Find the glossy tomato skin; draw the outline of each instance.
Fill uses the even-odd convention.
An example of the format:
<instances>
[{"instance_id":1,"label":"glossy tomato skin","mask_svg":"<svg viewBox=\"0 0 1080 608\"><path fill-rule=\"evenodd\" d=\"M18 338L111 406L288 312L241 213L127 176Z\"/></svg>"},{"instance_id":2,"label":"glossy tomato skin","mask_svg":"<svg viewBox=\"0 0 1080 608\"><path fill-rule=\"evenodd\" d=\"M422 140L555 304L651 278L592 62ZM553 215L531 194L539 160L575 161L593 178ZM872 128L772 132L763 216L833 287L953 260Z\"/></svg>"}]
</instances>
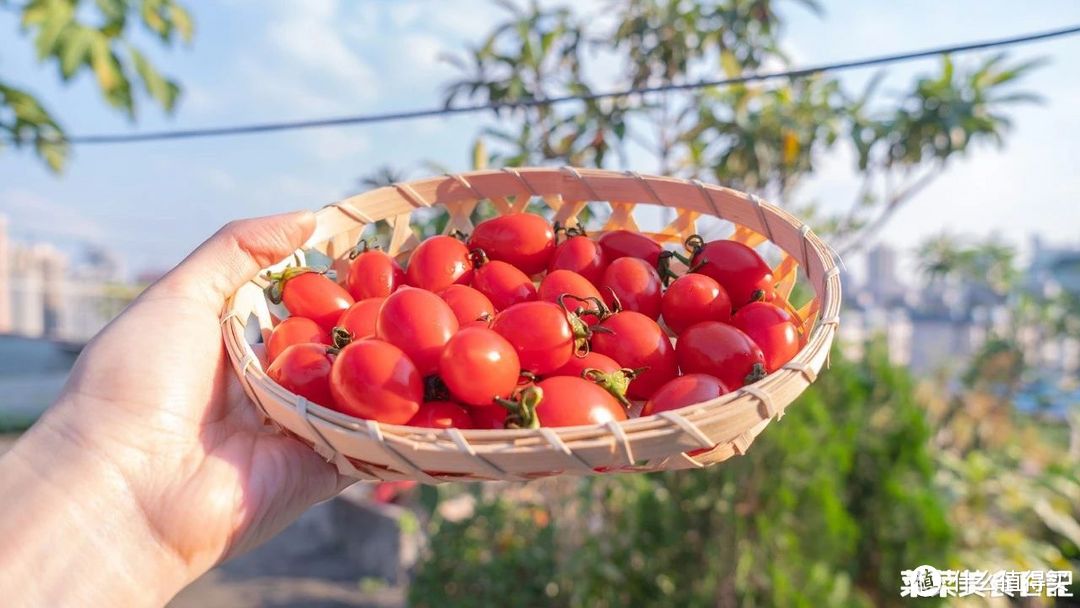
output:
<instances>
[{"instance_id":1,"label":"glossy tomato skin","mask_svg":"<svg viewBox=\"0 0 1080 608\"><path fill-rule=\"evenodd\" d=\"M564 365L574 354L574 336L565 311L557 305L549 302L534 301L521 303L506 309L497 314L492 324L492 329L512 344L517 352L522 369L538 375L548 374Z\"/></svg>"},{"instance_id":2,"label":"glossy tomato skin","mask_svg":"<svg viewBox=\"0 0 1080 608\"><path fill-rule=\"evenodd\" d=\"M707 243L692 256L691 267L697 267L695 272L709 276L715 280L725 289L735 310L755 300L772 301L775 289L771 268L757 252L744 244L729 240L722 239Z\"/></svg>"},{"instance_id":3,"label":"glossy tomato skin","mask_svg":"<svg viewBox=\"0 0 1080 608\"><path fill-rule=\"evenodd\" d=\"M441 352L452 335L458 331L459 325L456 317L446 302L432 292L415 288L401 288L386 298L380 310L376 324L376 337L394 345L404 351L424 376L433 373L437 370Z\"/></svg>"},{"instance_id":4,"label":"glossy tomato skin","mask_svg":"<svg viewBox=\"0 0 1080 608\"><path fill-rule=\"evenodd\" d=\"M559 270L568 270L577 273L594 285L599 282L608 263L608 259L599 243L586 236L578 235L569 238L557 246L548 267L549 273Z\"/></svg>"},{"instance_id":5,"label":"glossy tomato skin","mask_svg":"<svg viewBox=\"0 0 1080 608\"><path fill-rule=\"evenodd\" d=\"M485 318L490 318L494 316L495 312L494 306L487 297L475 289L466 285L454 284L438 292L439 296L449 305L461 325Z\"/></svg>"},{"instance_id":6,"label":"glossy tomato skin","mask_svg":"<svg viewBox=\"0 0 1080 608\"><path fill-rule=\"evenodd\" d=\"M554 376L541 381L536 385L542 392L542 396L536 408L536 414L541 426L553 427L602 424L612 421L620 421L628 419L625 410L613 396L601 387L587 380L568 376Z\"/></svg>"},{"instance_id":7,"label":"glossy tomato skin","mask_svg":"<svg viewBox=\"0 0 1080 608\"><path fill-rule=\"evenodd\" d=\"M518 213L496 217L486 220L477 225L469 240L469 248L474 249L482 249L491 260L499 260L512 265L527 275L534 275L546 269L555 250L554 232L550 224L541 216L530 213Z\"/></svg>"},{"instance_id":8,"label":"glossy tomato skin","mask_svg":"<svg viewBox=\"0 0 1080 608\"><path fill-rule=\"evenodd\" d=\"M435 292L440 291L453 284L468 284L471 278L473 268L468 248L459 240L450 236L440 235L428 238L415 248L410 257L406 272L406 278L409 285Z\"/></svg>"},{"instance_id":9,"label":"glossy tomato skin","mask_svg":"<svg viewBox=\"0 0 1080 608\"><path fill-rule=\"evenodd\" d=\"M597 241L603 250L609 264L619 258L630 257L645 260L653 269L657 267L662 249L661 245L641 233L625 230L616 230L602 234Z\"/></svg>"},{"instance_id":10,"label":"glossy tomato skin","mask_svg":"<svg viewBox=\"0 0 1080 608\"><path fill-rule=\"evenodd\" d=\"M603 301L600 290L583 276L570 270L555 270L548 273L541 282L538 291L538 300L559 304L560 295L569 294L564 300L567 311L573 312L579 308L598 312L597 306L585 300L589 298L595 298L599 301ZM599 320L597 315L583 313L581 317L588 325L593 325Z\"/></svg>"},{"instance_id":11,"label":"glossy tomato skin","mask_svg":"<svg viewBox=\"0 0 1080 608\"><path fill-rule=\"evenodd\" d=\"M632 311L622 311L601 322L599 326L608 329L613 333L597 333L592 338L592 349L617 361L624 367L632 369L647 368L631 382L627 391L627 397L631 399L649 399L658 388L677 375L678 369L674 348L669 338L654 320L642 314Z\"/></svg>"},{"instance_id":12,"label":"glossy tomato skin","mask_svg":"<svg viewBox=\"0 0 1080 608\"><path fill-rule=\"evenodd\" d=\"M780 368L794 357L801 347L801 342L796 324L790 313L772 304L763 302L755 302L742 307L732 318L731 324L743 331L760 347L764 355L766 371L770 373Z\"/></svg>"},{"instance_id":13,"label":"glossy tomato skin","mask_svg":"<svg viewBox=\"0 0 1080 608\"><path fill-rule=\"evenodd\" d=\"M357 301L370 298L385 297L405 283L405 272L394 258L381 250L371 249L358 254L350 263L345 283L347 289L352 297Z\"/></svg>"},{"instance_id":14,"label":"glossy tomato skin","mask_svg":"<svg viewBox=\"0 0 1080 608\"><path fill-rule=\"evenodd\" d=\"M548 377L555 376L565 376L582 377L583 372L588 369L596 369L606 373L613 373L621 370L622 366L613 359L605 355L595 352L590 352L581 357L573 356L561 367L548 374Z\"/></svg>"},{"instance_id":15,"label":"glossy tomato skin","mask_svg":"<svg viewBox=\"0 0 1080 608\"><path fill-rule=\"evenodd\" d=\"M646 416L665 411L674 410L690 405L710 400L730 392L726 385L718 379L709 375L695 373L677 377L664 384L643 407L641 415Z\"/></svg>"},{"instance_id":16,"label":"glossy tomato skin","mask_svg":"<svg viewBox=\"0 0 1080 608\"><path fill-rule=\"evenodd\" d=\"M623 309L641 313L655 321L661 316L662 284L657 270L647 262L638 258L624 257L612 261L605 271L599 288L609 307L614 307L614 298L617 297Z\"/></svg>"},{"instance_id":17,"label":"glossy tomato skin","mask_svg":"<svg viewBox=\"0 0 1080 608\"><path fill-rule=\"evenodd\" d=\"M450 338L442 352L439 365L439 374L453 397L464 404L478 407L491 406L495 397L508 398L516 388L521 372L519 359L514 346L499 334L490 329L473 327L460 330Z\"/></svg>"},{"instance_id":18,"label":"glossy tomato skin","mask_svg":"<svg viewBox=\"0 0 1080 608\"><path fill-rule=\"evenodd\" d=\"M497 312L519 303L535 300L537 295L536 287L528 276L511 264L497 260L491 260L474 269L471 286L489 299Z\"/></svg>"},{"instance_id":19,"label":"glossy tomato skin","mask_svg":"<svg viewBox=\"0 0 1080 608\"><path fill-rule=\"evenodd\" d=\"M473 424L472 428L479 429L497 430L505 429L506 419L508 414L508 410L502 406L497 405L469 408L469 413Z\"/></svg>"},{"instance_id":20,"label":"glossy tomato skin","mask_svg":"<svg viewBox=\"0 0 1080 608\"><path fill-rule=\"evenodd\" d=\"M473 420L466 408L456 403L449 401L433 401L421 403L417 412L406 424L409 426L439 429L453 428L468 429L474 428Z\"/></svg>"},{"instance_id":21,"label":"glossy tomato skin","mask_svg":"<svg viewBox=\"0 0 1080 608\"><path fill-rule=\"evenodd\" d=\"M336 403L331 395L330 380L333 358L328 352L329 347L323 344L303 343L287 347L267 368L267 375L284 388L307 399L311 402L333 409Z\"/></svg>"},{"instance_id":22,"label":"glossy tomato skin","mask_svg":"<svg viewBox=\"0 0 1080 608\"><path fill-rule=\"evenodd\" d=\"M668 288L662 297L661 312L666 325L677 335L692 325L704 321L729 321L732 313L730 299L726 291L712 278L702 274L690 273L678 278Z\"/></svg>"},{"instance_id":23,"label":"glossy tomato skin","mask_svg":"<svg viewBox=\"0 0 1080 608\"><path fill-rule=\"evenodd\" d=\"M328 345L330 341L329 333L312 320L301 317L289 317L277 324L271 332L266 341L267 361L274 362L286 348L295 344L312 343L324 344Z\"/></svg>"},{"instance_id":24,"label":"glossy tomato skin","mask_svg":"<svg viewBox=\"0 0 1080 608\"><path fill-rule=\"evenodd\" d=\"M338 327L344 328L354 340L365 337L373 337L376 332L376 325L380 309L386 297L377 297L358 301L345 311L338 320Z\"/></svg>"},{"instance_id":25,"label":"glossy tomato skin","mask_svg":"<svg viewBox=\"0 0 1080 608\"><path fill-rule=\"evenodd\" d=\"M317 272L303 272L286 280L282 289L282 302L291 315L308 318L314 321L329 332L336 324L342 312L354 303L354 299L346 290L324 275Z\"/></svg>"},{"instance_id":26,"label":"glossy tomato skin","mask_svg":"<svg viewBox=\"0 0 1080 608\"><path fill-rule=\"evenodd\" d=\"M728 324L708 320L690 327L680 335L676 348L677 360L684 374L699 373L711 375L718 379L731 390L736 390L747 384L747 378L756 372L755 365L764 370L764 356L760 348L742 331Z\"/></svg>"},{"instance_id":27,"label":"glossy tomato skin","mask_svg":"<svg viewBox=\"0 0 1080 608\"><path fill-rule=\"evenodd\" d=\"M405 424L416 414L423 399L423 382L421 374L413 363L403 351L390 343L374 339L362 339L350 343L341 350L335 360L330 374L330 387L335 403L334 409L359 418L370 419L391 424Z\"/></svg>"}]
</instances>

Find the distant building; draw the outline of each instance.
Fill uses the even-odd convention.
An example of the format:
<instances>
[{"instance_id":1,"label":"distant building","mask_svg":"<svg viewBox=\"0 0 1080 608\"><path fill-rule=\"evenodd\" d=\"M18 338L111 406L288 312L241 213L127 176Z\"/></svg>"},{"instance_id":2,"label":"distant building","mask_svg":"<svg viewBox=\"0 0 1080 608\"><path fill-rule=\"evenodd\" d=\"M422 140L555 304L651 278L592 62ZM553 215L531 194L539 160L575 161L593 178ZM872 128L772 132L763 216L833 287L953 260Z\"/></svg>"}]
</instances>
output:
<instances>
[{"instance_id":1,"label":"distant building","mask_svg":"<svg viewBox=\"0 0 1080 608\"><path fill-rule=\"evenodd\" d=\"M905 288L899 278L897 271L897 251L888 245L881 244L876 246L868 252L867 257L866 292L878 306L888 306L899 303L903 299Z\"/></svg>"},{"instance_id":2,"label":"distant building","mask_svg":"<svg viewBox=\"0 0 1080 608\"><path fill-rule=\"evenodd\" d=\"M7 231L7 218L0 214L0 334L13 332L13 327L11 293L11 267Z\"/></svg>"}]
</instances>

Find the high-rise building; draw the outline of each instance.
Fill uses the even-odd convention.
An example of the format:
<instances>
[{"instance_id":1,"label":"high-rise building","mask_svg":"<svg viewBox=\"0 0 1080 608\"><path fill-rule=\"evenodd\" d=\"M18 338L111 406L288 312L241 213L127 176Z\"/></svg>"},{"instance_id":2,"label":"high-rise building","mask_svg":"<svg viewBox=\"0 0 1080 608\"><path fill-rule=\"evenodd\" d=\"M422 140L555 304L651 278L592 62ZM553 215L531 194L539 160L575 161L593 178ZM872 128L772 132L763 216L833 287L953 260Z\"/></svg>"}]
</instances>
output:
<instances>
[{"instance_id":1,"label":"high-rise building","mask_svg":"<svg viewBox=\"0 0 1080 608\"><path fill-rule=\"evenodd\" d=\"M867 253L867 266L866 287L877 305L887 305L902 295L902 289L897 272L897 253L893 248L880 243Z\"/></svg>"},{"instance_id":2,"label":"high-rise building","mask_svg":"<svg viewBox=\"0 0 1080 608\"><path fill-rule=\"evenodd\" d=\"M10 250L7 232L7 218L0 214L0 334L13 332L12 322L11 299L11 273Z\"/></svg>"}]
</instances>

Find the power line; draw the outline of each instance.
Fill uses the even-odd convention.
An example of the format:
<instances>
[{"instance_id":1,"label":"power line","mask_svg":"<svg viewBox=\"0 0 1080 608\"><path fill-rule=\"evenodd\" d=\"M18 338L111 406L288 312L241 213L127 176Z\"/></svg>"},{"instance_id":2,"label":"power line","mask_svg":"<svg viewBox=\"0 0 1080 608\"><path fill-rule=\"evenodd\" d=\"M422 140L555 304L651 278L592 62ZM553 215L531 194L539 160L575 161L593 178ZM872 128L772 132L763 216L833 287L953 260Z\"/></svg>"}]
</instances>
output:
<instances>
[{"instance_id":1,"label":"power line","mask_svg":"<svg viewBox=\"0 0 1080 608\"><path fill-rule=\"evenodd\" d=\"M613 91L503 102L432 108L406 111L305 120L272 122L233 126L156 131L128 134L73 135L57 141L72 144L114 144L202 138L378 123L471 113L561 104L573 101L591 101L669 91L680 91L766 81L784 78L799 78L827 72L835 72L908 61L946 54L954 54L1022 44L1080 34L1080 24L1069 27L1024 35L845 61L776 72L748 74L729 78L697 81L692 83L670 84Z\"/></svg>"}]
</instances>

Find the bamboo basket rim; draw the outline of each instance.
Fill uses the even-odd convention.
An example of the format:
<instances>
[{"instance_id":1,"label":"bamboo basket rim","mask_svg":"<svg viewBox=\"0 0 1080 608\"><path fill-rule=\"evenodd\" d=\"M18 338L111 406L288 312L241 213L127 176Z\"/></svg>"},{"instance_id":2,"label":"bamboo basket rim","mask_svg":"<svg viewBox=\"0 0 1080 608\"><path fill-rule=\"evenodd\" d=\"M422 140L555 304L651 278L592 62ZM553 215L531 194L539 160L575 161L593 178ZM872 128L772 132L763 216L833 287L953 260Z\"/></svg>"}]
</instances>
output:
<instances>
[{"instance_id":1,"label":"bamboo basket rim","mask_svg":"<svg viewBox=\"0 0 1080 608\"><path fill-rule=\"evenodd\" d=\"M815 294L804 346L788 363L761 380L711 400L667 412L607 424L539 429L424 429L354 418L293 395L268 378L245 334L251 316L262 331L269 325L257 277L227 300L221 321L227 351L246 392L269 419L306 441L349 476L372 479L409 478L433 484L450 479L527 479L494 462L543 455L549 462L553 453L562 453L566 466L554 473L595 474L606 468L579 454L610 453L612 467L622 470L654 470L703 466L743 452L771 420L780 418L789 402L817 378L838 328L841 290L837 260L831 248L797 217L750 194L694 180L596 169L538 167L477 171L418 179L375 189L330 204L316 213L316 231L299 251L276 266L303 259L303 250L322 247L332 259L340 258L345 233L386 218L392 224L391 255L417 242L408 223L414 210L445 205L451 215L446 232L462 222L469 226L468 215L479 200L491 200L502 214L523 211L526 204L537 197L556 207L556 216L574 217L587 202L608 202L619 220L636 229L631 211L638 204L666 205L681 212L667 229L680 222L693 227L697 217L707 215L731 221L762 241L772 242L803 271ZM452 453L475 463L464 471L433 475L413 461L423 455L426 463ZM350 442L366 446L365 457L377 456L377 464L351 453ZM665 457L655 457L664 441L678 439ZM644 446L651 455L643 467L634 454ZM712 450L695 459L684 452L696 449ZM671 242L682 233L655 233Z\"/></svg>"}]
</instances>

